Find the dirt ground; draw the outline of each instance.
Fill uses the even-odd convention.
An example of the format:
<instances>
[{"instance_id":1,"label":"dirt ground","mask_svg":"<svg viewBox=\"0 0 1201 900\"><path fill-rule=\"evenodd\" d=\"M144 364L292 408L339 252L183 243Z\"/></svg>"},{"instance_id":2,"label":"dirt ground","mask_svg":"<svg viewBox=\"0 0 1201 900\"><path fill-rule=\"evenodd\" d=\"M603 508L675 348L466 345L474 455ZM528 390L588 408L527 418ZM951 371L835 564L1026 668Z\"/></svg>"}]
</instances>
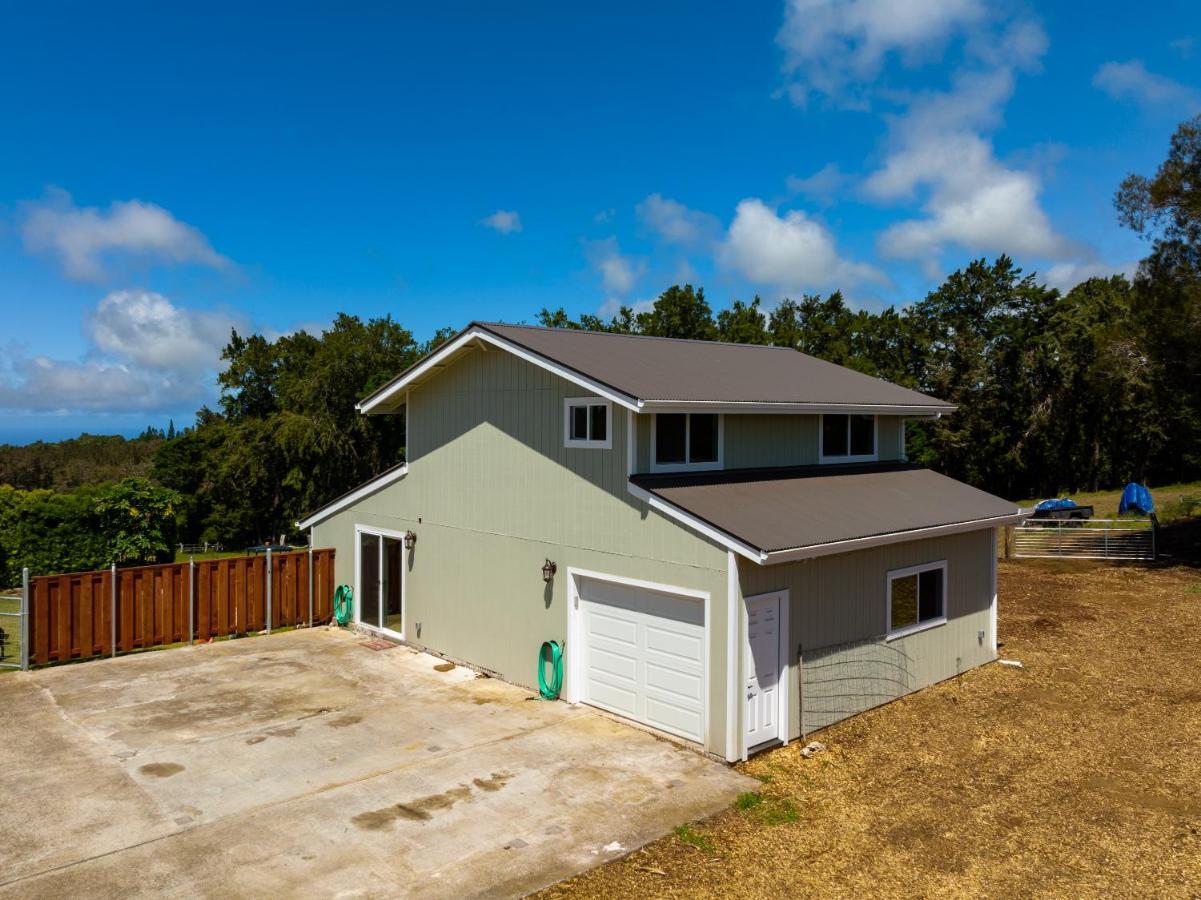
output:
<instances>
[{"instance_id":1,"label":"dirt ground","mask_svg":"<svg viewBox=\"0 0 1201 900\"><path fill-rule=\"evenodd\" d=\"M1178 565L1152 569L1098 563L1026 561L1001 563L999 575L1001 657L1022 661L1023 669L991 664L817 734L829 750L804 760L796 744L761 755L739 768L763 782L758 795L744 795L733 808L543 892L542 897L707 896L1201 896L1201 569Z\"/></svg>"}]
</instances>

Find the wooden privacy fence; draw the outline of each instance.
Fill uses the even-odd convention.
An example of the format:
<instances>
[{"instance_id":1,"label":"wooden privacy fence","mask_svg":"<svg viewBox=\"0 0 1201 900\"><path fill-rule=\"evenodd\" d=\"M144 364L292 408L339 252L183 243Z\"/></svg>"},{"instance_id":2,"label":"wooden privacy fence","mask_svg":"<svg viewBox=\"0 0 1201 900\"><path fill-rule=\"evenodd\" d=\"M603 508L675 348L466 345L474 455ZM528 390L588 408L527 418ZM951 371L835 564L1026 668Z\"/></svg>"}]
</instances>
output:
<instances>
[{"instance_id":1,"label":"wooden privacy fence","mask_svg":"<svg viewBox=\"0 0 1201 900\"><path fill-rule=\"evenodd\" d=\"M1020 526L1012 529L1010 544L1012 556L1020 558L1061 558L1135 560L1154 560L1156 556L1156 524L1155 520L1105 519L1092 519L1085 521L1027 520Z\"/></svg>"},{"instance_id":2,"label":"wooden privacy fence","mask_svg":"<svg viewBox=\"0 0 1201 900\"><path fill-rule=\"evenodd\" d=\"M321 549L190 562L35 577L30 579L28 629L29 662L35 665L113 655L119 652L328 621L333 613L334 549Z\"/></svg>"}]
</instances>

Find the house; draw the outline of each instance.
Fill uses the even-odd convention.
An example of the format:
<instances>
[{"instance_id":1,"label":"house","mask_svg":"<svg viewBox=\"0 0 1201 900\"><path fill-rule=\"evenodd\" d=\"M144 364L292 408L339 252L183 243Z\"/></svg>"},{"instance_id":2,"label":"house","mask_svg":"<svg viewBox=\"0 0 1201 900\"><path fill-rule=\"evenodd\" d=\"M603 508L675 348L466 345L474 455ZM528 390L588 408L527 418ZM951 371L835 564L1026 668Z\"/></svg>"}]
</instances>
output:
<instances>
[{"instance_id":1,"label":"house","mask_svg":"<svg viewBox=\"0 0 1201 900\"><path fill-rule=\"evenodd\" d=\"M905 461L905 421L952 414L952 406L920 393L787 349L476 322L357 405L364 415L405 415L407 460L302 520L315 545L336 547L337 582L353 585L358 624L522 685L535 683L540 644L553 638L564 646L564 699L593 705L734 760L996 658L996 529L1020 520L1018 506Z\"/></svg>"}]
</instances>

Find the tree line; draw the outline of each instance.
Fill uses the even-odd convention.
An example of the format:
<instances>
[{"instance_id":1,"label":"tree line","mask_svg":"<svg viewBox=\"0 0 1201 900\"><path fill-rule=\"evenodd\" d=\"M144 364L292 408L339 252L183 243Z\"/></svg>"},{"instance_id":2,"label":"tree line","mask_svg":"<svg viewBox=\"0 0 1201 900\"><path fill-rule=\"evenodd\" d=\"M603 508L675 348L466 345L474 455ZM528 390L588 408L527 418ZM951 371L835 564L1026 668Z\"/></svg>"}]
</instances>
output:
<instances>
[{"instance_id":1,"label":"tree line","mask_svg":"<svg viewBox=\"0 0 1201 900\"><path fill-rule=\"evenodd\" d=\"M1178 127L1164 162L1153 176L1131 175L1119 188L1114 201L1120 222L1148 238L1150 250L1134 277L1092 278L1062 293L1022 270L1007 256L974 260L912 305L880 311L851 310L839 292L788 299L767 310L758 296L713 312L701 287L671 285L646 312L622 308L614 318L570 317L563 308L538 312L542 326L786 346L931 394L959 406L953 416L908 424L909 457L1003 497L1020 499L1143 481L1153 485L1201 477L1201 120L1200 116ZM0 580L19 570L34 544L69 537L54 531L69 520L81 522L75 558L37 557L38 567L93 568L117 557L132 563L164 556L174 540L256 543L289 533L303 515L404 458L404 416L362 416L355 403L453 335L448 327L422 343L389 316L370 320L343 314L320 337L303 331L277 338L233 333L223 353L218 409L201 408L193 425L171 436L155 432L129 443L125 459L104 461L108 438L81 438L74 448L0 454L0 478L11 481L14 458L40 471L35 491L10 489L0 495ZM85 451L97 458L89 476L65 462ZM130 502L124 508L83 477L95 477ZM135 525L149 538L139 543L117 525Z\"/></svg>"}]
</instances>

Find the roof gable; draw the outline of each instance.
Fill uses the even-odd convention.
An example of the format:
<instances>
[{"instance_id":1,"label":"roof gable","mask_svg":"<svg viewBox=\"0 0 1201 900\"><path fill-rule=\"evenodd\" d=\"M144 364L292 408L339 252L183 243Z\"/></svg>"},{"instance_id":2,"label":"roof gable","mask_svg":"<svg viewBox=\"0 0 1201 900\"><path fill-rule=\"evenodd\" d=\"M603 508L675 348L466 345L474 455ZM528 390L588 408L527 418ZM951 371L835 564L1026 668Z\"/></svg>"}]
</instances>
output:
<instances>
[{"instance_id":1,"label":"roof gable","mask_svg":"<svg viewBox=\"0 0 1201 900\"><path fill-rule=\"evenodd\" d=\"M482 343L515 353L625 407L638 410L677 406L735 407L821 411L858 410L900 414L933 415L954 410L953 406L919 392L786 348L475 322L438 350L359 403L362 412L383 411L399 391L427 376L438 366L449 364L462 349Z\"/></svg>"}]
</instances>

